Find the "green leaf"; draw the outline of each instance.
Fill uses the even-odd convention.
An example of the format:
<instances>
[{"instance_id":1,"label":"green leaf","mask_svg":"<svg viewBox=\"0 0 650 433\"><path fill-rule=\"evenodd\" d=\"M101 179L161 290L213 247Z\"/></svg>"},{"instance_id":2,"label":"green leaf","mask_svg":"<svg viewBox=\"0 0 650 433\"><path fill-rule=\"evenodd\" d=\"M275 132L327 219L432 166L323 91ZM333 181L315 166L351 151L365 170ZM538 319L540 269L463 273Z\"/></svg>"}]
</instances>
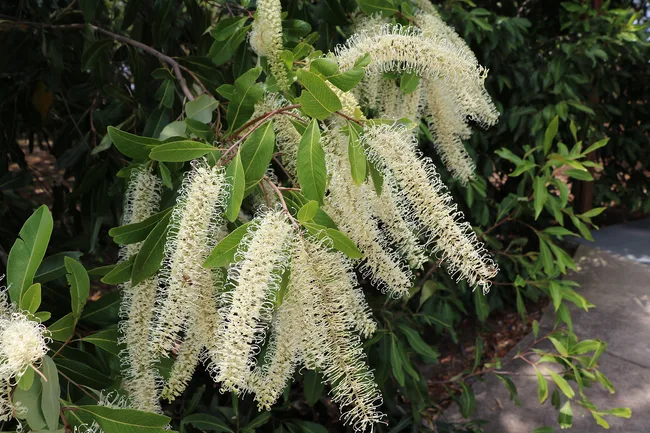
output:
<instances>
[{"instance_id":1,"label":"green leaf","mask_svg":"<svg viewBox=\"0 0 650 433\"><path fill-rule=\"evenodd\" d=\"M174 188L173 187L170 169L162 162L161 161L158 165L158 170L162 180L163 185L170 189Z\"/></svg>"},{"instance_id":2,"label":"green leaf","mask_svg":"<svg viewBox=\"0 0 650 433\"><path fill-rule=\"evenodd\" d=\"M587 155L592 152L607 145L609 141L609 137L599 141L591 145L582 153L583 155Z\"/></svg>"},{"instance_id":3,"label":"green leaf","mask_svg":"<svg viewBox=\"0 0 650 433\"><path fill-rule=\"evenodd\" d=\"M605 411L605 414L610 415L621 418L627 418L627 419L631 418L632 412L633 411L629 408L616 408Z\"/></svg>"},{"instance_id":4,"label":"green leaf","mask_svg":"<svg viewBox=\"0 0 650 433\"><path fill-rule=\"evenodd\" d=\"M534 191L533 193L534 199L535 219L537 219L544 207L544 205L548 198L548 194L546 186L546 179L543 177L536 177L534 183Z\"/></svg>"},{"instance_id":5,"label":"green leaf","mask_svg":"<svg viewBox=\"0 0 650 433\"><path fill-rule=\"evenodd\" d=\"M18 237L10 250L7 261L7 283L10 300L20 305L25 291L31 287L35 275L43 259L52 233L53 221L47 206L43 205L36 210L25 222L20 231Z\"/></svg>"},{"instance_id":6,"label":"green leaf","mask_svg":"<svg viewBox=\"0 0 650 433\"><path fill-rule=\"evenodd\" d=\"M383 187L383 180L384 182L383 176L381 173L372 162L368 161L368 170L370 173L371 178L376 191L377 195L381 195Z\"/></svg>"},{"instance_id":7,"label":"green leaf","mask_svg":"<svg viewBox=\"0 0 650 433\"><path fill-rule=\"evenodd\" d=\"M238 216L244 196L246 187L246 182L245 173L241 158L240 152L239 151L226 170L226 176L230 185L230 189L227 201L225 213L226 217L230 222L234 222Z\"/></svg>"},{"instance_id":8,"label":"green leaf","mask_svg":"<svg viewBox=\"0 0 650 433\"><path fill-rule=\"evenodd\" d=\"M136 257L133 266L131 280L132 286L135 286L144 280L155 274L161 266L164 255L164 247L166 240L171 213L160 220L142 244L141 248Z\"/></svg>"},{"instance_id":9,"label":"green leaf","mask_svg":"<svg viewBox=\"0 0 650 433\"><path fill-rule=\"evenodd\" d=\"M562 377L550 370L547 370L549 374L554 381L562 392L571 400L575 395L574 391L566 380Z\"/></svg>"},{"instance_id":10,"label":"green leaf","mask_svg":"<svg viewBox=\"0 0 650 433\"><path fill-rule=\"evenodd\" d=\"M20 407L26 409L26 416L25 418L30 428L34 431L41 431L46 429L47 425L41 409L42 383L39 377L39 380L34 380L32 385L29 389L25 390L19 387L14 391L12 401L14 405L20 404Z\"/></svg>"},{"instance_id":11,"label":"green leaf","mask_svg":"<svg viewBox=\"0 0 650 433\"><path fill-rule=\"evenodd\" d=\"M195 159L205 155L211 152L218 152L218 149L208 144L196 141L187 141L178 141L162 144L152 149L149 155L149 158L156 161L169 162L183 162Z\"/></svg>"},{"instance_id":12,"label":"green leaf","mask_svg":"<svg viewBox=\"0 0 650 433\"><path fill-rule=\"evenodd\" d=\"M252 133L248 137L241 147L239 152L245 176L246 186L244 196L250 194L261 179L265 175L273 155L275 144L275 135L272 121L267 121L258 128Z\"/></svg>"},{"instance_id":13,"label":"green leaf","mask_svg":"<svg viewBox=\"0 0 650 433\"><path fill-rule=\"evenodd\" d=\"M203 265L206 268L210 268L223 267L228 265L235 260L234 258L240 243L245 234L247 233L250 223L246 223L236 229L216 245Z\"/></svg>"},{"instance_id":14,"label":"green leaf","mask_svg":"<svg viewBox=\"0 0 650 433\"><path fill-rule=\"evenodd\" d=\"M551 427L541 427L532 431L531 433L554 433L554 429Z\"/></svg>"},{"instance_id":15,"label":"green leaf","mask_svg":"<svg viewBox=\"0 0 650 433\"><path fill-rule=\"evenodd\" d=\"M482 294L481 290L474 290L474 300L475 308L478 319L482 322L486 320L489 314L489 307L486 300L485 296Z\"/></svg>"},{"instance_id":16,"label":"green leaf","mask_svg":"<svg viewBox=\"0 0 650 433\"><path fill-rule=\"evenodd\" d=\"M305 397L309 405L312 406L320 399L323 394L325 386L323 379L322 374L316 371L310 370L306 370L304 374L304 379L303 381Z\"/></svg>"},{"instance_id":17,"label":"green leaf","mask_svg":"<svg viewBox=\"0 0 650 433\"><path fill-rule=\"evenodd\" d=\"M105 433L162 433L166 431L165 428L171 419L163 415L147 412L143 412L131 409L116 409L103 406L78 406L78 409L91 415Z\"/></svg>"},{"instance_id":18,"label":"green leaf","mask_svg":"<svg viewBox=\"0 0 650 433\"><path fill-rule=\"evenodd\" d=\"M73 334L76 323L76 320L73 313L69 313L48 327L48 330L52 339L56 341L60 341L64 342L68 340Z\"/></svg>"},{"instance_id":19,"label":"green leaf","mask_svg":"<svg viewBox=\"0 0 650 433\"><path fill-rule=\"evenodd\" d=\"M572 426L572 409L570 401L566 401L560 411L558 418L558 422L562 429L571 428Z\"/></svg>"},{"instance_id":20,"label":"green leaf","mask_svg":"<svg viewBox=\"0 0 650 433\"><path fill-rule=\"evenodd\" d=\"M510 377L498 374L496 374L497 378L501 381L509 392L510 398L518 407L520 405L520 401L518 397L518 392L516 386Z\"/></svg>"},{"instance_id":21,"label":"green leaf","mask_svg":"<svg viewBox=\"0 0 650 433\"><path fill-rule=\"evenodd\" d=\"M25 371L19 381L17 385L20 389L25 390L29 390L33 384L34 382L35 374L34 370L30 365Z\"/></svg>"},{"instance_id":22,"label":"green leaf","mask_svg":"<svg viewBox=\"0 0 650 433\"><path fill-rule=\"evenodd\" d=\"M555 138L556 134L557 136L559 119L557 115L556 115L549 124L549 125L545 131L544 137L543 148L545 156L549 152L552 146L554 138Z\"/></svg>"},{"instance_id":23,"label":"green leaf","mask_svg":"<svg viewBox=\"0 0 650 433\"><path fill-rule=\"evenodd\" d=\"M553 275L555 268L553 258L551 251L546 241L541 237L539 237L540 241L540 259L542 263L544 268L544 272L549 276Z\"/></svg>"},{"instance_id":24,"label":"green leaf","mask_svg":"<svg viewBox=\"0 0 650 433\"><path fill-rule=\"evenodd\" d=\"M34 281L43 284L65 275L66 271L64 260L64 257L71 257L78 260L82 256L82 252L72 251L67 251L54 254L49 256L44 259L35 274Z\"/></svg>"},{"instance_id":25,"label":"green leaf","mask_svg":"<svg viewBox=\"0 0 650 433\"><path fill-rule=\"evenodd\" d=\"M393 5L393 3L389 0L356 0L359 7L365 14L370 15L377 13L381 14L385 17L391 16L399 10Z\"/></svg>"},{"instance_id":26,"label":"green leaf","mask_svg":"<svg viewBox=\"0 0 650 433\"><path fill-rule=\"evenodd\" d=\"M393 334L391 337L391 345L390 356L391 364L393 375L399 384L400 386L404 386L405 382L404 372L402 366L402 358L399 347L397 343L397 339Z\"/></svg>"},{"instance_id":27,"label":"green leaf","mask_svg":"<svg viewBox=\"0 0 650 433\"><path fill-rule=\"evenodd\" d=\"M129 259L123 261L116 266L101 279L102 283L114 285L121 284L130 280L131 280L132 270L136 255L132 255Z\"/></svg>"},{"instance_id":28,"label":"green leaf","mask_svg":"<svg viewBox=\"0 0 650 433\"><path fill-rule=\"evenodd\" d=\"M301 433L327 433L330 431L322 425L311 422L300 420L293 421L301 428ZM277 430L274 432L277 433Z\"/></svg>"},{"instance_id":29,"label":"green leaf","mask_svg":"<svg viewBox=\"0 0 650 433\"><path fill-rule=\"evenodd\" d=\"M215 40L209 49L208 56L214 65L218 66L222 65L232 58L238 48L245 39L250 26L246 26L238 29L231 34L225 41L221 41Z\"/></svg>"},{"instance_id":30,"label":"green leaf","mask_svg":"<svg viewBox=\"0 0 650 433\"><path fill-rule=\"evenodd\" d=\"M338 97L327 85L323 79L316 75L303 69L299 69L297 73L298 79L305 89L297 100L302 106L303 111L309 116L319 120L323 120L328 117L332 113L342 109L342 105Z\"/></svg>"},{"instance_id":31,"label":"green leaf","mask_svg":"<svg viewBox=\"0 0 650 433\"><path fill-rule=\"evenodd\" d=\"M259 68L253 68L246 72L236 79L232 97L228 106L226 118L229 126L228 132L231 133L244 125L254 112L254 104L264 95L264 89L261 83L255 83L263 69Z\"/></svg>"},{"instance_id":32,"label":"green leaf","mask_svg":"<svg viewBox=\"0 0 650 433\"><path fill-rule=\"evenodd\" d=\"M108 232L110 236L112 236L115 243L119 245L126 245L144 241L151 231L161 219L170 214L174 207L170 207L153 215L150 217L140 222L135 223L112 228Z\"/></svg>"},{"instance_id":33,"label":"green leaf","mask_svg":"<svg viewBox=\"0 0 650 433\"><path fill-rule=\"evenodd\" d=\"M309 202L301 207L297 214L298 221L301 223L305 223L312 220L316 214L319 208L319 204L314 200L310 200Z\"/></svg>"},{"instance_id":34,"label":"green leaf","mask_svg":"<svg viewBox=\"0 0 650 433\"><path fill-rule=\"evenodd\" d=\"M308 199L317 201L320 205L323 203L326 187L326 174L325 155L322 147L320 143L320 130L316 120L312 120L307 128L300 141L297 154L297 173L302 192Z\"/></svg>"},{"instance_id":35,"label":"green leaf","mask_svg":"<svg viewBox=\"0 0 650 433\"><path fill-rule=\"evenodd\" d=\"M472 415L476 408L476 401L475 396L471 388L467 386L465 382L461 383L462 392L460 396L458 401L461 412L461 414L464 418L468 418Z\"/></svg>"},{"instance_id":36,"label":"green leaf","mask_svg":"<svg viewBox=\"0 0 650 433\"><path fill-rule=\"evenodd\" d=\"M535 371L536 371L538 386L538 399L540 404L544 403L548 396L548 384L545 378L540 371L536 367Z\"/></svg>"},{"instance_id":37,"label":"green leaf","mask_svg":"<svg viewBox=\"0 0 650 433\"><path fill-rule=\"evenodd\" d=\"M153 138L146 137L142 137L122 131L116 128L110 126L107 128L108 134L116 148L125 156L135 159L144 159L148 158L150 153L153 148L161 144L161 141Z\"/></svg>"},{"instance_id":38,"label":"green leaf","mask_svg":"<svg viewBox=\"0 0 650 433\"><path fill-rule=\"evenodd\" d=\"M86 362L78 361L58 356L55 361L60 372L75 382L82 383L86 386L96 389L102 389L110 385L112 381L109 377L103 374L95 368L89 366Z\"/></svg>"},{"instance_id":39,"label":"green leaf","mask_svg":"<svg viewBox=\"0 0 650 433\"><path fill-rule=\"evenodd\" d=\"M363 67L355 67L343 73L339 71L338 63L333 58L319 58L311 62L310 69L320 74L338 88L345 92L352 90L364 77L365 71Z\"/></svg>"},{"instance_id":40,"label":"green leaf","mask_svg":"<svg viewBox=\"0 0 650 433\"><path fill-rule=\"evenodd\" d=\"M568 351L565 345L556 338L554 337L549 337L549 339L553 345L560 355L564 357L568 356Z\"/></svg>"},{"instance_id":41,"label":"green leaf","mask_svg":"<svg viewBox=\"0 0 650 433\"><path fill-rule=\"evenodd\" d=\"M186 131L187 127L184 121L173 121L165 126L160 133L158 139L162 140L166 140L170 138L177 137L181 137L181 138L186 136Z\"/></svg>"},{"instance_id":42,"label":"green leaf","mask_svg":"<svg viewBox=\"0 0 650 433\"><path fill-rule=\"evenodd\" d=\"M85 71L89 69L96 64L101 57L107 50L115 45L115 41L112 39L101 39L90 43L88 45L84 51L81 58L81 70Z\"/></svg>"},{"instance_id":43,"label":"green leaf","mask_svg":"<svg viewBox=\"0 0 650 433\"><path fill-rule=\"evenodd\" d=\"M41 409L48 428L53 431L57 430L60 413L60 390L58 372L55 363L49 356L45 356L42 360L42 364L40 369L43 375L47 380L41 378L42 393L41 398Z\"/></svg>"},{"instance_id":44,"label":"green leaf","mask_svg":"<svg viewBox=\"0 0 650 433\"><path fill-rule=\"evenodd\" d=\"M88 298L90 290L90 282L88 274L82 264L76 260L69 257L65 257L65 264L67 272L66 277L70 286L70 290L73 316L76 318L80 317L83 308Z\"/></svg>"},{"instance_id":45,"label":"green leaf","mask_svg":"<svg viewBox=\"0 0 650 433\"><path fill-rule=\"evenodd\" d=\"M400 89L402 94L406 95L411 93L415 91L419 85L420 79L418 75L414 73L403 73L400 82Z\"/></svg>"},{"instance_id":46,"label":"green leaf","mask_svg":"<svg viewBox=\"0 0 650 433\"><path fill-rule=\"evenodd\" d=\"M351 174L354 182L358 187L365 181L367 170L367 162L364 150L362 145L360 142L360 134L362 130L360 126L353 122L348 121L348 124L346 130L348 137L348 153L351 169Z\"/></svg>"},{"instance_id":47,"label":"green leaf","mask_svg":"<svg viewBox=\"0 0 650 433\"><path fill-rule=\"evenodd\" d=\"M246 17L236 16L230 17L221 17L214 27L211 31L212 37L217 41L223 41L227 39L238 30L243 27L247 19Z\"/></svg>"},{"instance_id":48,"label":"green leaf","mask_svg":"<svg viewBox=\"0 0 650 433\"><path fill-rule=\"evenodd\" d=\"M30 288L26 290L21 300L20 309L28 311L33 314L36 312L41 304L41 283L34 283Z\"/></svg>"},{"instance_id":49,"label":"green leaf","mask_svg":"<svg viewBox=\"0 0 650 433\"><path fill-rule=\"evenodd\" d=\"M603 211L607 209L607 207L598 207L590 210L579 215L578 216L578 217L583 218L591 218L600 215Z\"/></svg>"},{"instance_id":50,"label":"green leaf","mask_svg":"<svg viewBox=\"0 0 650 433\"><path fill-rule=\"evenodd\" d=\"M578 236L577 234L570 231L563 227L557 226L553 226L555 227L549 227L545 229L544 228L544 232L551 235L560 236Z\"/></svg>"},{"instance_id":51,"label":"green leaf","mask_svg":"<svg viewBox=\"0 0 650 433\"><path fill-rule=\"evenodd\" d=\"M593 181L593 177L589 171L576 169L569 169L564 172L564 174L575 179L585 181Z\"/></svg>"},{"instance_id":52,"label":"green leaf","mask_svg":"<svg viewBox=\"0 0 650 433\"><path fill-rule=\"evenodd\" d=\"M197 413L184 417L181 421L181 432L184 425L191 425L198 429L220 433L225 432L233 432L224 421L212 415L201 413Z\"/></svg>"},{"instance_id":53,"label":"green leaf","mask_svg":"<svg viewBox=\"0 0 650 433\"><path fill-rule=\"evenodd\" d=\"M185 111L188 118L195 120L204 124L209 123L212 119L212 114L218 105L218 101L211 96L206 94L203 94L193 101L189 101L185 106Z\"/></svg>"},{"instance_id":54,"label":"green leaf","mask_svg":"<svg viewBox=\"0 0 650 433\"><path fill-rule=\"evenodd\" d=\"M121 295L120 291L115 291L104 294L100 299L88 303L84 309L81 319L82 321L98 325L109 325L115 323L117 319L121 301Z\"/></svg>"},{"instance_id":55,"label":"green leaf","mask_svg":"<svg viewBox=\"0 0 650 433\"><path fill-rule=\"evenodd\" d=\"M560 307L562 303L562 286L555 281L551 280L549 283L549 291L554 307L556 313Z\"/></svg>"},{"instance_id":56,"label":"green leaf","mask_svg":"<svg viewBox=\"0 0 650 433\"><path fill-rule=\"evenodd\" d=\"M615 389L613 385L609 379L603 374L599 371L595 371L595 374L596 378L601 385L611 393L609 394L613 394L615 393Z\"/></svg>"},{"instance_id":57,"label":"green leaf","mask_svg":"<svg viewBox=\"0 0 650 433\"><path fill-rule=\"evenodd\" d=\"M190 132L202 139L208 142L213 142L215 138L214 133L210 127L204 123L190 118L186 118L185 123Z\"/></svg>"},{"instance_id":58,"label":"green leaf","mask_svg":"<svg viewBox=\"0 0 650 433\"><path fill-rule=\"evenodd\" d=\"M119 356L120 352L120 348L117 341L119 336L117 328L109 328L90 335L83 338L82 341L85 341L103 349L112 354Z\"/></svg>"},{"instance_id":59,"label":"green leaf","mask_svg":"<svg viewBox=\"0 0 650 433\"><path fill-rule=\"evenodd\" d=\"M419 354L427 358L435 360L439 357L439 353L435 350L428 344L424 341L416 331L404 324L400 324L399 327L402 332L406 337L408 341L410 346Z\"/></svg>"},{"instance_id":60,"label":"green leaf","mask_svg":"<svg viewBox=\"0 0 650 433\"><path fill-rule=\"evenodd\" d=\"M320 239L329 238L332 242L333 248L345 254L349 257L355 259L359 259L363 257L363 253L358 248L354 242L341 232L335 229L326 227L312 223L304 223L303 225L308 231L310 233Z\"/></svg>"},{"instance_id":61,"label":"green leaf","mask_svg":"<svg viewBox=\"0 0 650 433\"><path fill-rule=\"evenodd\" d=\"M171 109L173 106L175 94L174 91L175 89L173 81L169 79L165 79L157 91L155 95L156 99L161 101L160 104L165 107Z\"/></svg>"}]
</instances>

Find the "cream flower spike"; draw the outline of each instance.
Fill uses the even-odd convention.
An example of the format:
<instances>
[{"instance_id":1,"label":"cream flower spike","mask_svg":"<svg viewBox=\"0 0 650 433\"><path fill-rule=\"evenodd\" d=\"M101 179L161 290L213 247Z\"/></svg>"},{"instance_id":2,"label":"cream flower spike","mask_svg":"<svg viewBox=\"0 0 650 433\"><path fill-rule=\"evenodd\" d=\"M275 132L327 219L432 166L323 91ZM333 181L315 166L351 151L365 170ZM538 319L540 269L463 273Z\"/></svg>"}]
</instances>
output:
<instances>
[{"instance_id":1,"label":"cream flower spike","mask_svg":"<svg viewBox=\"0 0 650 433\"><path fill-rule=\"evenodd\" d=\"M456 206L439 177L430 158L421 158L417 150L417 140L409 131L399 126L380 125L368 127L363 139L370 160L382 170L385 177L392 177L399 186L402 193L413 208L418 219L430 235L434 252L441 254L441 258L446 262L449 273L467 280L471 287L481 286L485 294L490 286L490 279L494 277L498 271L497 265L493 262L467 222L462 222L462 213L457 211Z\"/></svg>"},{"instance_id":2,"label":"cream flower spike","mask_svg":"<svg viewBox=\"0 0 650 433\"><path fill-rule=\"evenodd\" d=\"M15 311L0 318L0 380L7 383L18 382L30 365L38 364L48 351L47 345L50 341L49 334L45 326L36 321L32 320L25 314L19 311Z\"/></svg>"},{"instance_id":3,"label":"cream flower spike","mask_svg":"<svg viewBox=\"0 0 650 433\"><path fill-rule=\"evenodd\" d=\"M215 233L221 225L220 217L226 198L226 184L224 170L218 167L210 167L205 160L197 160L183 182L176 205L172 213L163 266L160 273L163 284L155 312L156 320L151 337L151 347L157 356L166 356L181 339L181 335L188 332L191 320L188 320L206 300L201 288L213 286L212 271L202 266L214 246L216 239Z\"/></svg>"},{"instance_id":4,"label":"cream flower spike","mask_svg":"<svg viewBox=\"0 0 650 433\"><path fill-rule=\"evenodd\" d=\"M421 268L428 259L424 245L420 242L416 219L412 210L405 201L393 179L389 177L383 180L384 182L381 194L375 194L373 201L373 209L375 214L384 224L385 229L387 230L392 241L396 244L398 252L405 257L411 267L417 269Z\"/></svg>"},{"instance_id":5,"label":"cream flower spike","mask_svg":"<svg viewBox=\"0 0 650 433\"><path fill-rule=\"evenodd\" d=\"M422 84L419 84L415 90L405 95L395 81L391 79L383 79L380 93L381 105L379 113L380 117L397 120L405 118L415 122L420 119L423 107L422 98Z\"/></svg>"},{"instance_id":6,"label":"cream flower spike","mask_svg":"<svg viewBox=\"0 0 650 433\"><path fill-rule=\"evenodd\" d=\"M459 180L463 186L467 185L468 181L475 178L475 164L466 150L461 138L468 138L471 134L471 130L456 111L454 101L444 87L443 83L437 80L432 80L427 83L426 96L428 112L427 118L430 130L434 136L434 145L443 162L453 176Z\"/></svg>"},{"instance_id":7,"label":"cream flower spike","mask_svg":"<svg viewBox=\"0 0 650 433\"><path fill-rule=\"evenodd\" d=\"M275 116L273 124L276 137L276 144L281 154L283 166L294 180L297 179L296 165L298 148L302 136L293 125L290 119L294 116L304 120L305 124L308 122L297 109L288 111L291 116L287 115L283 115ZM252 118L256 118L264 114L289 105L289 103L283 96L278 93L271 93L256 104L254 113Z\"/></svg>"},{"instance_id":8,"label":"cream flower spike","mask_svg":"<svg viewBox=\"0 0 650 433\"><path fill-rule=\"evenodd\" d=\"M250 373L255 365L255 357L264 338L264 332L270 322L275 296L281 280L281 276L290 256L290 247L295 236L293 227L281 211L272 210L253 221L239 247L236 257L240 259L236 265L228 269L228 285L233 289L224 295L223 305L227 305L222 312L224 321L221 328L219 338L219 346L216 351L216 358L210 366L215 380L222 383L222 391L249 392Z\"/></svg>"},{"instance_id":9,"label":"cream flower spike","mask_svg":"<svg viewBox=\"0 0 650 433\"><path fill-rule=\"evenodd\" d=\"M285 90L289 88L290 84L287 77L286 68L283 61L280 56L283 49L282 20L281 18L282 8L280 0L258 0L257 4L257 8L250 35L250 45L259 56L268 58L270 68L273 75L276 79L278 85L281 90Z\"/></svg>"},{"instance_id":10,"label":"cream flower spike","mask_svg":"<svg viewBox=\"0 0 650 433\"><path fill-rule=\"evenodd\" d=\"M370 55L371 62L366 69L367 74L381 74L387 72L414 72L425 79L440 79L452 90L455 100L459 105L463 115L485 126L494 124L498 117L498 113L484 87L485 69L478 65L474 57L469 57L443 36L423 37L421 30L414 27L405 27L387 24L362 33L358 33L349 38L345 45L340 45L334 49L341 71L346 71L352 68L356 60L366 53Z\"/></svg>"},{"instance_id":11,"label":"cream flower spike","mask_svg":"<svg viewBox=\"0 0 650 433\"><path fill-rule=\"evenodd\" d=\"M350 308L351 279L349 267L340 258L340 254L328 251L326 245L306 239L297 243L291 270L291 284L295 289L302 315L305 335L302 357L309 368L315 365L322 370L326 381L332 385L332 401L341 406L343 423L352 425L356 431L362 431L381 421L384 416L378 409L381 405L382 399L372 373L366 363L360 339L353 331L359 322L346 309Z\"/></svg>"},{"instance_id":12,"label":"cream flower spike","mask_svg":"<svg viewBox=\"0 0 650 433\"><path fill-rule=\"evenodd\" d=\"M260 410L269 410L283 392L287 383L291 378L299 360L303 331L303 317L294 294L295 288L291 287L287 292L275 315L272 325L272 334L266 350L264 366L256 366L252 373L249 386L254 394Z\"/></svg>"},{"instance_id":13,"label":"cream flower spike","mask_svg":"<svg viewBox=\"0 0 650 433\"><path fill-rule=\"evenodd\" d=\"M154 360L148 348L143 349L143 342L148 341L155 303L155 297L158 285L158 278L153 276L133 287L129 282L122 284L123 299L121 304L119 328L122 334L119 341L127 347L120 354L124 372L123 388L128 392L135 409L156 412L161 412L158 395L158 383L160 379L154 365ZM123 219L124 225L140 222L158 212L162 183L148 168L141 168L133 171L127 188ZM120 251L120 256L123 261L138 253L142 243L136 243L123 246Z\"/></svg>"},{"instance_id":14,"label":"cream flower spike","mask_svg":"<svg viewBox=\"0 0 650 433\"><path fill-rule=\"evenodd\" d=\"M322 135L323 145L326 151L327 172L330 173L329 194L325 201L324 209L333 219L341 231L353 240L364 254L364 260L361 266L361 270L364 275L370 277L372 283L376 285L381 291L388 291L391 296L399 297L407 295L411 286L412 273L396 252L391 249L388 241L379 228L373 212L373 205L372 198L375 193L366 183L356 187L352 179L347 150L347 141L341 134L338 129L329 129Z\"/></svg>"}]
</instances>

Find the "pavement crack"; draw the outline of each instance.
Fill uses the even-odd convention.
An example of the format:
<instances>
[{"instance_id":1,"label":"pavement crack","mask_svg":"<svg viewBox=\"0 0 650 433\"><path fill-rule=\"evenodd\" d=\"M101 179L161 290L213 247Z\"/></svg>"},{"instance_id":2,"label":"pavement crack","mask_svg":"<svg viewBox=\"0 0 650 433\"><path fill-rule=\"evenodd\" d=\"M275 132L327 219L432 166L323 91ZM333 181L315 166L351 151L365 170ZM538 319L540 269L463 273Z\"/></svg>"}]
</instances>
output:
<instances>
[{"instance_id":1,"label":"pavement crack","mask_svg":"<svg viewBox=\"0 0 650 433\"><path fill-rule=\"evenodd\" d=\"M610 351L608 351L604 354L617 358L626 362L637 366L641 368L650 370L650 366L644 365L626 358L622 356L616 354Z\"/></svg>"}]
</instances>

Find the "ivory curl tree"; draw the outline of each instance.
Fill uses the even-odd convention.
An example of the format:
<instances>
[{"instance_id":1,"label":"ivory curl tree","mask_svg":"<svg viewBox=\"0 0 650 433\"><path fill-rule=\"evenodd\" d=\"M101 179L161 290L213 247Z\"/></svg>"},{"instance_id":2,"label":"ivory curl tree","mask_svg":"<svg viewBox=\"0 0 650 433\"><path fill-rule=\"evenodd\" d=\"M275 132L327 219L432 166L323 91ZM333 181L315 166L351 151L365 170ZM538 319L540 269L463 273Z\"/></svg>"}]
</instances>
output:
<instances>
[{"instance_id":1,"label":"ivory curl tree","mask_svg":"<svg viewBox=\"0 0 650 433\"><path fill-rule=\"evenodd\" d=\"M489 128L500 116L483 85L488 74L465 43L428 2L359 2L360 10L350 14L352 35L336 47L320 50L313 46L318 37L303 20L285 19L279 0L259 0L254 9L233 3L220 6L211 30L210 65L195 58L185 64L141 42L93 24L94 6L80 1L87 23L39 24L31 22L12 23L27 29L89 32L86 66L117 44L157 57L164 66L154 71L158 108L141 134L133 134L133 116L111 127L92 151L96 156L113 146L124 156L118 176L127 182L121 225L108 232L120 247L119 263L86 272L75 254L61 253L43 259L54 223L46 207L40 207L24 225L7 261L8 294L0 321L1 419L38 431L81 428L96 431L162 431L166 426L224 431L320 431L325 427L292 414L291 381L302 369L309 406L322 399L322 382L330 388L329 401L339 406L342 423L357 431L382 431L399 426L433 430L425 381L412 356L434 363L438 353L415 331L427 323L454 336L450 303L430 303L438 289L470 294L481 321L488 315L486 297L499 269L483 242L497 252L508 239L490 234L504 224L518 220L534 232L539 251L524 251L525 242L514 239L506 249L508 288L516 298L516 307L525 318L524 298L549 294L559 317L555 329L541 337L534 322L535 344L512 359L483 364L479 341L474 369L448 381L461 391L458 399L463 415L470 417L476 402L466 381L479 367L498 376L517 400L516 388L500 366L517 359L531 363L538 373L540 404L549 398L549 382L560 426L570 427L574 402L604 427L606 415L629 417L629 409L599 409L588 400L584 389L595 382L614 391L596 362L607 346L599 340L577 341L565 300L587 310L592 306L559 276L576 265L554 239L575 234L563 226L565 214L585 237L598 210L576 216L569 204L568 178L585 179L588 167L598 166L585 158L608 140L584 148L572 123L573 146L557 143L558 118L549 123L542 146L527 148L523 159L504 147L498 153L516 166L510 177L521 176L521 194L499 202L493 226L476 233L457 206L430 157L421 154L419 137L429 137L456 187L466 189L470 208L476 194L485 196L486 181L476 176L473 158L464 145L473 124ZM71 311L53 320L41 307L41 283L61 284L64 275L70 288ZM236 69L232 82L213 87L209 71L231 60L255 59L256 67ZM87 306L91 276L120 289ZM414 281L427 263L424 282L439 268L447 274L448 290ZM187 390L200 364L212 378L189 396ZM370 309L365 281L385 293L385 301ZM545 212L560 224L540 229L523 221L521 215L536 221ZM107 321L107 311L119 305L119 325L88 333ZM412 413L399 420L399 394L412 401ZM238 398L253 400L260 411L240 411ZM122 18L127 28L138 2L129 2ZM231 394L226 407L215 392L204 402L206 389ZM556 351L548 352L532 346L550 339ZM543 368L546 361L559 364L562 374ZM377 354L377 364L368 363L367 350ZM197 16L201 5L191 3L191 12ZM383 414L384 399L392 416ZM567 380L576 382L578 396Z\"/></svg>"}]
</instances>

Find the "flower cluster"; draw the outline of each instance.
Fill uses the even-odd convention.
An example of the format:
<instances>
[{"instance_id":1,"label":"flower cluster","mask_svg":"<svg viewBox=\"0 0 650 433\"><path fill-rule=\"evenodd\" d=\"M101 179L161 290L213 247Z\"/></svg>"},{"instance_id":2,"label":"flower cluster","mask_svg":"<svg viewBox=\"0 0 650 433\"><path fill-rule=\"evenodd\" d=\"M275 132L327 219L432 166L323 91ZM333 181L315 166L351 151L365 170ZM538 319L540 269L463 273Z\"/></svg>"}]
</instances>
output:
<instances>
[{"instance_id":1,"label":"flower cluster","mask_svg":"<svg viewBox=\"0 0 650 433\"><path fill-rule=\"evenodd\" d=\"M289 106L290 94L270 93L256 105L254 118L272 119L279 153L275 159L293 188L282 188L271 170L258 182L265 204L261 206L259 197L246 198L247 215L242 211L232 226L221 219L234 181L219 164L212 166L205 160L194 161L180 189L171 217L163 265L158 275L133 287L125 284L124 337L128 370L126 387L136 407L156 410L159 398L174 399L183 392L201 360L223 392L252 393L260 409L270 409L300 366L319 370L331 388L332 401L343 408L342 419L356 430L366 430L383 419L380 408L382 399L362 347L362 339L371 337L377 326L355 275L357 270L376 287L394 297L407 297L413 283L413 271L436 256L450 273L487 292L497 268L446 190L431 160L419 154L415 133L394 119L427 120L439 154L454 175L465 182L473 176L474 165L461 141L469 136L469 120L488 125L495 122L498 115L483 86L485 72L469 49L426 1L418 0L419 10L414 21L422 28L394 26L375 16L358 25L358 33L328 57L337 61L340 72L351 70L360 56L371 54L365 77L355 91L343 91L330 82L326 83L343 105L338 114L319 123L322 171L326 171L326 191L315 211L329 227L304 222L290 197L304 200L297 182L304 126L309 122L299 110ZM278 0L259 0L250 43L259 56L266 57L280 90L288 89L286 67L279 55L282 51L281 8ZM148 170L134 172L128 195L124 222L140 222L157 211L160 183ZM206 267L206 259L224 243L227 271ZM153 372L154 362L171 355L175 358L169 378L164 381ZM386 72L420 77L407 93L393 80L383 78ZM334 240L344 238L355 244L354 254L346 257ZM121 256L126 259L139 251L137 244L125 248ZM353 158L373 173L359 177ZM243 223L236 236L228 231ZM373 121L377 114L392 121ZM227 151L219 161L227 161Z\"/></svg>"}]
</instances>

